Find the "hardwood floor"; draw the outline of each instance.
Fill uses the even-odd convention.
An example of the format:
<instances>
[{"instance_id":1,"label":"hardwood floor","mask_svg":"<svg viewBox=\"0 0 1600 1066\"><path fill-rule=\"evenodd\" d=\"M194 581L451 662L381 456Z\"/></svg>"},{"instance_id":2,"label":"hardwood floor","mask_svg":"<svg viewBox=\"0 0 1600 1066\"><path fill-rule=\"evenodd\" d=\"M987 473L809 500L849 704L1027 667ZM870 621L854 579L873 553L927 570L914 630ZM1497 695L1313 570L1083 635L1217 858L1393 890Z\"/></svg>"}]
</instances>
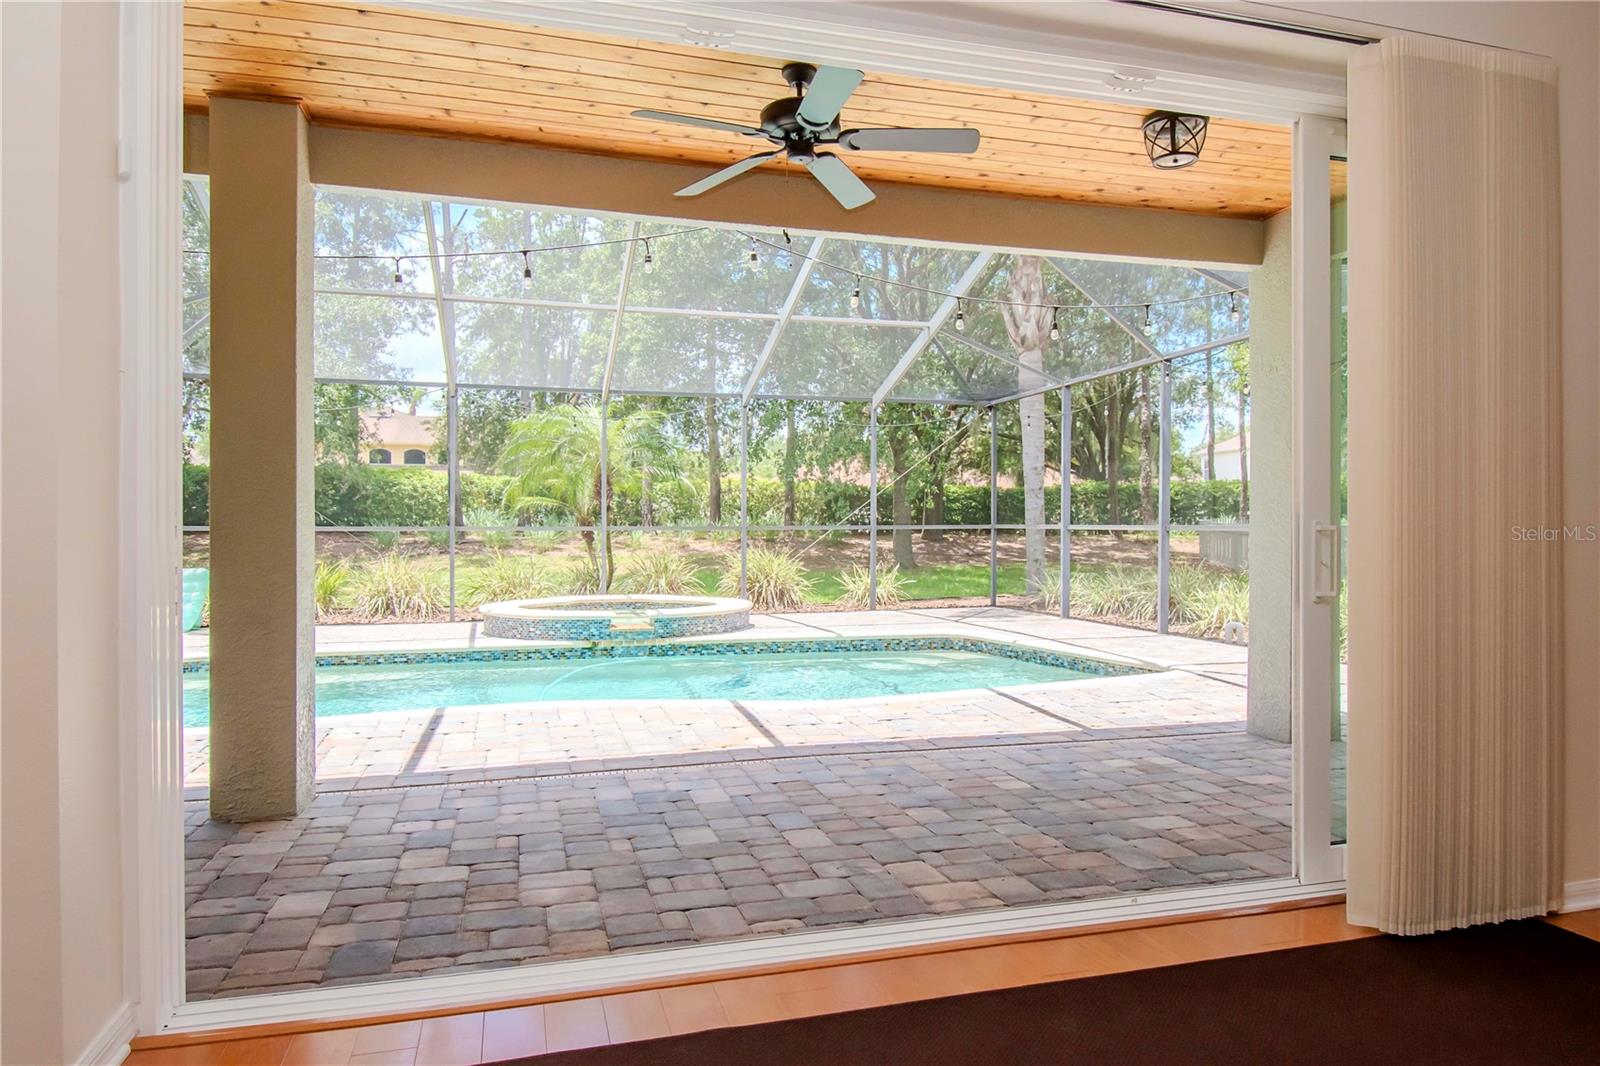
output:
<instances>
[{"instance_id":1,"label":"hardwood floor","mask_svg":"<svg viewBox=\"0 0 1600 1066\"><path fill-rule=\"evenodd\" d=\"M369 1025L137 1050L125 1061L131 1066L471 1066L517 1057L925 999L1359 938L1376 934L1345 922L1342 902L1289 910L1075 934L771 974L741 977L588 998ZM1600 910L1551 917L1553 923L1600 940Z\"/></svg>"}]
</instances>

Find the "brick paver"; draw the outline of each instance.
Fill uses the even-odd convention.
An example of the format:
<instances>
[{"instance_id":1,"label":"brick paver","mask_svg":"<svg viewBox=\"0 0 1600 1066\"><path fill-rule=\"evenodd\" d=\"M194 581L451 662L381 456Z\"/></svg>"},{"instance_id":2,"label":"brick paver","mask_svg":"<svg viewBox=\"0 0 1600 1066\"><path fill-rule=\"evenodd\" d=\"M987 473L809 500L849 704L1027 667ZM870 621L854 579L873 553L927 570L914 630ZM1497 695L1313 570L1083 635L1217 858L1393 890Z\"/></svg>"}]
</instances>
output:
<instances>
[{"instance_id":1,"label":"brick paver","mask_svg":"<svg viewBox=\"0 0 1600 1066\"><path fill-rule=\"evenodd\" d=\"M460 729L433 732L455 742L404 753L410 772L388 765L405 749L406 713L358 738L336 719L321 740L368 762L323 778L316 803L297 819L240 826L212 823L200 798L186 804L189 996L199 998L387 979L680 944L1288 874L1290 839L1290 748L1244 734L1238 648L1222 650L1210 664L1199 642L1148 636L1185 670L910 700L748 705L548 705L487 711ZM1125 630L1000 613L983 616L996 630L1023 623L1035 638L1126 641ZM533 728L541 712L571 726L560 733ZM473 747L492 732L501 742L480 752Z\"/></svg>"}]
</instances>

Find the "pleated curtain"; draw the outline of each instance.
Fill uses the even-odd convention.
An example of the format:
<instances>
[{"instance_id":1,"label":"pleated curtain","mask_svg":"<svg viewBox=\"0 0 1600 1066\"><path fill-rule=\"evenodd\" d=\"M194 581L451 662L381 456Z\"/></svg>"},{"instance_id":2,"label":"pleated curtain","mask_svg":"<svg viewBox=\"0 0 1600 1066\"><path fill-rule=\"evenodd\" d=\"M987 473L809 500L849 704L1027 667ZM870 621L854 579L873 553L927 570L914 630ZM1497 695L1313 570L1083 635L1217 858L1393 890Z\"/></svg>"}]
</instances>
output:
<instances>
[{"instance_id":1,"label":"pleated curtain","mask_svg":"<svg viewBox=\"0 0 1600 1066\"><path fill-rule=\"evenodd\" d=\"M1562 711L1561 372L1557 99L1555 65L1539 58L1430 38L1398 37L1362 49L1350 66L1350 270L1349 911L1353 921L1394 933L1413 934L1545 913L1560 903L1560 727Z\"/></svg>"}]
</instances>

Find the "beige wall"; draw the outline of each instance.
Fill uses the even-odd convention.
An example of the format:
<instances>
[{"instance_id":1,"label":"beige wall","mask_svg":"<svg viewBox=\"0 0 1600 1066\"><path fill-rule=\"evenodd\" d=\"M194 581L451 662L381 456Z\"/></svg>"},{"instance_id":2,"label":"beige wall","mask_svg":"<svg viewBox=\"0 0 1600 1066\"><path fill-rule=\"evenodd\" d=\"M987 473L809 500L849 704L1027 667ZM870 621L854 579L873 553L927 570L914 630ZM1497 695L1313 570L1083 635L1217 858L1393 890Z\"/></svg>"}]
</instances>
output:
<instances>
[{"instance_id":1,"label":"beige wall","mask_svg":"<svg viewBox=\"0 0 1600 1066\"><path fill-rule=\"evenodd\" d=\"M672 193L707 173L706 166L621 159L496 142L451 140L432 135L311 127L311 180L320 184L737 224L882 236L1017 249L1190 261L1209 266L1252 266L1262 259L1262 222L1206 217L1169 211L1037 201L991 194L900 185L884 187L878 201L847 213L822 196L796 196L793 175L755 173L706 196L682 199ZM204 174L209 166L207 117L191 114L185 122L184 170Z\"/></svg>"},{"instance_id":2,"label":"beige wall","mask_svg":"<svg viewBox=\"0 0 1600 1066\"><path fill-rule=\"evenodd\" d=\"M0 384L0 481L5 495L0 510L0 675L3 679L3 798L0 802L0 957L0 1060L9 1065L74 1061L125 1004L117 660L119 393L116 140L117 11L110 3L3 6L3 40L4 334Z\"/></svg>"},{"instance_id":3,"label":"beige wall","mask_svg":"<svg viewBox=\"0 0 1600 1066\"><path fill-rule=\"evenodd\" d=\"M1247 725L1249 733L1283 742L1291 741L1293 709L1293 644L1294 608L1291 577L1294 542L1293 414L1294 408L1292 250L1291 213L1286 210L1267 222L1265 260L1250 276L1250 421L1245 442L1250 469L1249 564L1249 661ZM1231 454L1237 467L1237 446Z\"/></svg>"},{"instance_id":4,"label":"beige wall","mask_svg":"<svg viewBox=\"0 0 1600 1066\"><path fill-rule=\"evenodd\" d=\"M1563 243L1562 315L1564 339L1564 525L1583 528L1600 525L1600 347L1600 211L1595 174L1600 171L1600 6L1593 3L1421 3L1387 2L1295 3L1294 8L1536 53L1554 58L1560 65L1560 112ZM1569 884L1589 882L1592 893L1600 891L1600 814L1600 590L1600 542L1568 540L1563 561L1566 577L1565 881Z\"/></svg>"}]
</instances>

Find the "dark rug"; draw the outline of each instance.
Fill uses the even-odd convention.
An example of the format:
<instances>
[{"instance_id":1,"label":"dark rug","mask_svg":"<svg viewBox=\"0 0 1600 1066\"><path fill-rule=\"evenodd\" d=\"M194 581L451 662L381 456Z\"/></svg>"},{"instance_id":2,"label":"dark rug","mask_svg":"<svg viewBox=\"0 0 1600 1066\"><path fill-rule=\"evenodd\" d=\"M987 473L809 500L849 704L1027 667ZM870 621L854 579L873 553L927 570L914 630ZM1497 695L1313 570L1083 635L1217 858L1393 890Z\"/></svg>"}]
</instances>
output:
<instances>
[{"instance_id":1,"label":"dark rug","mask_svg":"<svg viewBox=\"0 0 1600 1066\"><path fill-rule=\"evenodd\" d=\"M1415 938L1378 937L1211 961L625 1044L525 1060L543 1066L717 1066L728 1063L785 1066L936 1064L1267 1063L1600 1063L1600 943L1534 919Z\"/></svg>"}]
</instances>

